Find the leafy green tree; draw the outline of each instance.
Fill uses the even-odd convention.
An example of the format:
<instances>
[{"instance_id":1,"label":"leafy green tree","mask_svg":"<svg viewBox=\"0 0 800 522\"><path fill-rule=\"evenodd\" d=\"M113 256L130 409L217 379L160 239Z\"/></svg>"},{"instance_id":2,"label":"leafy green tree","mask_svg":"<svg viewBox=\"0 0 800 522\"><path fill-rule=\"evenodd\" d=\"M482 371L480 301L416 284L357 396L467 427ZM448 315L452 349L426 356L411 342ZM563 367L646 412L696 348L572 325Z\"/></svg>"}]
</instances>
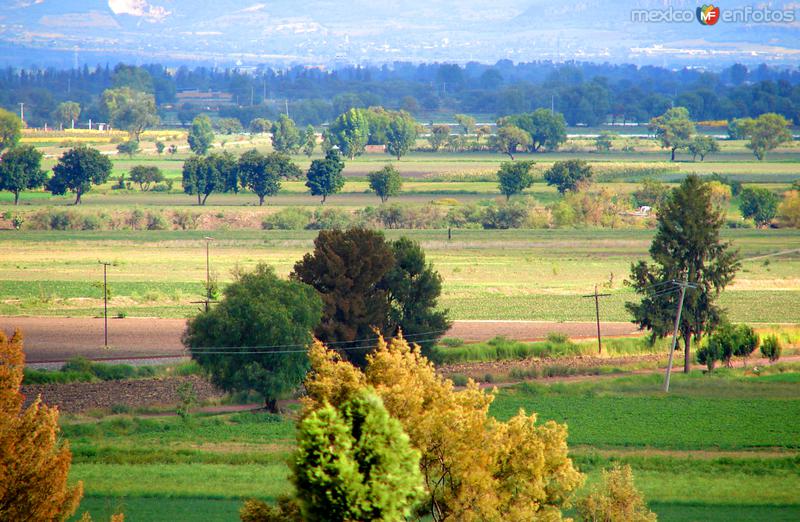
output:
<instances>
[{"instance_id":1,"label":"leafy green tree","mask_svg":"<svg viewBox=\"0 0 800 522\"><path fill-rule=\"evenodd\" d=\"M303 150L304 154L310 158L313 154L317 144L317 140L316 133L312 125L308 125L305 131L303 142Z\"/></svg>"},{"instance_id":2,"label":"leafy green tree","mask_svg":"<svg viewBox=\"0 0 800 522\"><path fill-rule=\"evenodd\" d=\"M464 114L455 114L454 118L461 127L465 135L470 135L475 133L476 127L476 120L474 117Z\"/></svg>"},{"instance_id":3,"label":"leafy green tree","mask_svg":"<svg viewBox=\"0 0 800 522\"><path fill-rule=\"evenodd\" d=\"M404 111L400 111L393 114L388 126L386 133L386 151L396 157L398 161L404 155L415 145L418 133L418 127L416 122L410 114Z\"/></svg>"},{"instance_id":4,"label":"leafy green tree","mask_svg":"<svg viewBox=\"0 0 800 522\"><path fill-rule=\"evenodd\" d=\"M626 303L626 307L641 328L650 330L653 337L665 337L672 333L680 292L664 292L671 281L687 281L697 286L686 291L679 329L684 346L684 371L688 373L690 366L690 344L693 336L698 340L706 331L712 331L719 324L721 311L716 301L721 291L732 281L739 266L738 255L729 242L721 242L720 231L725 217L712 205L710 187L695 175L690 175L674 190L659 211L656 235L650 247L650 254L655 264L651 265L644 261L632 264L629 284L643 297L640 303Z\"/></svg>"},{"instance_id":5,"label":"leafy green tree","mask_svg":"<svg viewBox=\"0 0 800 522\"><path fill-rule=\"evenodd\" d=\"M119 154L127 154L130 158L140 150L140 145L138 141L134 140L130 140L125 142L119 143L116 148Z\"/></svg>"},{"instance_id":6,"label":"leafy green tree","mask_svg":"<svg viewBox=\"0 0 800 522\"><path fill-rule=\"evenodd\" d=\"M380 331L386 331L389 306L386 290L380 284L384 276L396 263L392 251L381 233L371 230L354 228L346 230L322 230L314 242L314 251L296 263L290 277L314 287L319 293L323 302L323 318L315 330L315 336L323 342L330 343L337 349L346 349L347 358L355 363L363 365L365 358L365 348L374 345L375 327Z\"/></svg>"},{"instance_id":7,"label":"leafy green tree","mask_svg":"<svg viewBox=\"0 0 800 522\"><path fill-rule=\"evenodd\" d=\"M544 173L544 178L548 185L555 186L562 195L568 191L577 191L583 186L591 181L593 173L590 165L586 162L582 160L568 160L564 161L557 161Z\"/></svg>"},{"instance_id":8,"label":"leafy green tree","mask_svg":"<svg viewBox=\"0 0 800 522\"><path fill-rule=\"evenodd\" d=\"M103 92L102 99L110 118L110 122L114 127L128 131L131 141L140 141L141 133L147 128L157 125L159 121L154 96L151 94L131 89L130 87L122 87L114 89L109 89Z\"/></svg>"},{"instance_id":9,"label":"leafy green tree","mask_svg":"<svg viewBox=\"0 0 800 522\"><path fill-rule=\"evenodd\" d=\"M0 153L1 151L15 147L21 138L21 134L22 122L15 114L4 109L0 108Z\"/></svg>"},{"instance_id":10,"label":"leafy green tree","mask_svg":"<svg viewBox=\"0 0 800 522\"><path fill-rule=\"evenodd\" d=\"M712 153L716 153L720 151L720 148L718 143L713 137L699 134L696 134L689 143L687 149L692 156L693 162L699 154L701 161L704 161L705 156Z\"/></svg>"},{"instance_id":11,"label":"leafy green tree","mask_svg":"<svg viewBox=\"0 0 800 522\"><path fill-rule=\"evenodd\" d=\"M81 111L81 106L76 102L66 101L59 104L53 114L54 118L63 126L69 125L73 130L75 121L79 118Z\"/></svg>"},{"instance_id":12,"label":"leafy green tree","mask_svg":"<svg viewBox=\"0 0 800 522\"><path fill-rule=\"evenodd\" d=\"M735 344L734 355L743 358L743 365L746 366L747 359L759 346L760 342L760 338L755 332L753 328L745 324L738 324L734 329Z\"/></svg>"},{"instance_id":13,"label":"leafy green tree","mask_svg":"<svg viewBox=\"0 0 800 522\"><path fill-rule=\"evenodd\" d=\"M298 152L302 144L302 138L293 120L283 113L273 124L272 131L272 144L274 151L286 154L293 154Z\"/></svg>"},{"instance_id":14,"label":"leafy green tree","mask_svg":"<svg viewBox=\"0 0 800 522\"><path fill-rule=\"evenodd\" d=\"M516 114L498 120L498 127L513 125L528 133L530 140L528 147L531 152L537 152L543 150L555 150L566 141L566 122L562 114L546 109L540 108L531 113Z\"/></svg>"},{"instance_id":15,"label":"leafy green tree","mask_svg":"<svg viewBox=\"0 0 800 522\"><path fill-rule=\"evenodd\" d=\"M213 383L227 391L256 391L264 397L267 407L272 411L277 411L277 400L293 392L302 382L308 367L308 358L301 348L312 343L311 330L318 324L323 306L313 288L295 281L286 281L276 276L272 268L260 263L253 272L237 273L234 281L224 289L222 299L216 306L200 313L188 322L182 341L190 350L192 358L210 375Z\"/></svg>"},{"instance_id":16,"label":"leafy green tree","mask_svg":"<svg viewBox=\"0 0 800 522\"><path fill-rule=\"evenodd\" d=\"M196 195L198 205L205 205L206 201L210 194L217 192L238 191L238 173L237 162L229 152L216 154L212 153L206 156L200 156L196 155L189 158L184 162L182 173L182 183L185 194Z\"/></svg>"},{"instance_id":17,"label":"leafy green tree","mask_svg":"<svg viewBox=\"0 0 800 522\"><path fill-rule=\"evenodd\" d=\"M450 126L442 124L437 125L432 125L428 139L431 146L434 151L438 151L447 140L450 134Z\"/></svg>"},{"instance_id":18,"label":"leafy green tree","mask_svg":"<svg viewBox=\"0 0 800 522\"><path fill-rule=\"evenodd\" d=\"M243 132L243 128L241 123L238 118L218 118L215 123L217 129L221 134L230 135Z\"/></svg>"},{"instance_id":19,"label":"leafy green tree","mask_svg":"<svg viewBox=\"0 0 800 522\"><path fill-rule=\"evenodd\" d=\"M675 161L675 154L676 150L688 147L691 137L695 132L695 128L693 123L690 119L688 110L684 107L675 107L669 109L662 115L652 119L649 126L650 129L661 143L663 148L671 149L671 161Z\"/></svg>"},{"instance_id":20,"label":"leafy green tree","mask_svg":"<svg viewBox=\"0 0 800 522\"><path fill-rule=\"evenodd\" d=\"M751 118L741 118L732 120L728 123L727 128L729 139L736 140L746 139L750 132L755 121Z\"/></svg>"},{"instance_id":21,"label":"leafy green tree","mask_svg":"<svg viewBox=\"0 0 800 522\"><path fill-rule=\"evenodd\" d=\"M270 132L273 126L272 122L264 118L255 118L250 121L249 129L252 134L262 134Z\"/></svg>"},{"instance_id":22,"label":"leafy green tree","mask_svg":"<svg viewBox=\"0 0 800 522\"><path fill-rule=\"evenodd\" d=\"M519 162L503 162L497 174L500 187L500 192L509 200L512 195L519 194L532 185L534 180L531 170L533 169L534 161L521 161Z\"/></svg>"},{"instance_id":23,"label":"leafy green tree","mask_svg":"<svg viewBox=\"0 0 800 522\"><path fill-rule=\"evenodd\" d=\"M390 243L395 261L394 265L384 276L380 286L386 290L389 304L389 324L392 329L400 328L404 336L420 346L426 357L438 339L442 337L451 326L448 316L448 310L439 310L436 303L441 294L442 278L430 263L426 262L425 254L418 242L403 237Z\"/></svg>"},{"instance_id":24,"label":"leafy green tree","mask_svg":"<svg viewBox=\"0 0 800 522\"><path fill-rule=\"evenodd\" d=\"M187 140L191 151L199 155L205 155L211 147L214 139L214 134L211 121L208 116L204 114L199 114L192 121Z\"/></svg>"},{"instance_id":25,"label":"leafy green tree","mask_svg":"<svg viewBox=\"0 0 800 522\"><path fill-rule=\"evenodd\" d=\"M491 138L491 147L498 152L508 155L513 161L516 152L520 149L525 149L530 146L531 140L530 135L520 128L513 125L505 125L498 128L496 135Z\"/></svg>"},{"instance_id":26,"label":"leafy green tree","mask_svg":"<svg viewBox=\"0 0 800 522\"><path fill-rule=\"evenodd\" d=\"M491 135L491 127L487 125L479 126L476 130L476 141L479 145L482 137Z\"/></svg>"},{"instance_id":27,"label":"leafy green tree","mask_svg":"<svg viewBox=\"0 0 800 522\"><path fill-rule=\"evenodd\" d=\"M112 170L112 161L96 149L85 146L80 146L63 153L53 170L54 176L47 182L47 188L53 195L64 195L68 190L76 194L75 205L81 204L81 196L85 193L90 191L91 186L106 182Z\"/></svg>"},{"instance_id":28,"label":"leafy green tree","mask_svg":"<svg viewBox=\"0 0 800 522\"><path fill-rule=\"evenodd\" d=\"M612 147L614 138L618 137L616 134L609 131L601 131L595 139L595 147L598 152L609 152Z\"/></svg>"},{"instance_id":29,"label":"leafy green tree","mask_svg":"<svg viewBox=\"0 0 800 522\"><path fill-rule=\"evenodd\" d=\"M353 108L337 117L330 126L328 135L332 145L336 146L346 156L351 159L358 155L362 154L368 142L369 136L369 122L364 111L360 109Z\"/></svg>"},{"instance_id":30,"label":"leafy green tree","mask_svg":"<svg viewBox=\"0 0 800 522\"><path fill-rule=\"evenodd\" d=\"M152 186L165 180L164 174L158 167L154 166L136 165L129 172L129 178L133 183L137 183L139 186L141 191L149 191Z\"/></svg>"},{"instance_id":31,"label":"leafy green tree","mask_svg":"<svg viewBox=\"0 0 800 522\"><path fill-rule=\"evenodd\" d=\"M763 160L767 152L772 150L783 144L792 140L792 135L788 127L789 123L783 116L773 113L768 113L761 115L752 122L746 125L744 131L746 136L749 140L746 146L751 149L758 160Z\"/></svg>"},{"instance_id":32,"label":"leafy green tree","mask_svg":"<svg viewBox=\"0 0 800 522\"><path fill-rule=\"evenodd\" d=\"M669 193L669 189L664 183L657 179L650 178L646 178L642 181L642 185L633 194L634 203L638 206L648 206L656 208L660 208L666 199Z\"/></svg>"},{"instance_id":33,"label":"leafy green tree","mask_svg":"<svg viewBox=\"0 0 800 522\"><path fill-rule=\"evenodd\" d=\"M768 358L772 364L780 358L782 351L782 344L779 338L775 334L767 335L761 344L761 348L760 350L763 357Z\"/></svg>"},{"instance_id":34,"label":"leafy green tree","mask_svg":"<svg viewBox=\"0 0 800 522\"><path fill-rule=\"evenodd\" d=\"M165 144L161 141L156 141L155 144L156 151L158 155L164 154L163 153L165 149Z\"/></svg>"},{"instance_id":35,"label":"leafy green tree","mask_svg":"<svg viewBox=\"0 0 800 522\"><path fill-rule=\"evenodd\" d=\"M777 213L779 200L777 196L770 190L765 188L758 188L745 187L740 194L740 199L739 208L745 218L752 218L758 227L764 226L770 223Z\"/></svg>"},{"instance_id":36,"label":"leafy green tree","mask_svg":"<svg viewBox=\"0 0 800 522\"><path fill-rule=\"evenodd\" d=\"M335 407L329 404L312 412L298 423L297 449L292 458L292 477L305 520L312 522L394 521L407 519L424 492L423 479L419 468L420 454L413 448L400 422L389 415L381 399L372 391L366 389L356 393L353 397Z\"/></svg>"},{"instance_id":37,"label":"leafy green tree","mask_svg":"<svg viewBox=\"0 0 800 522\"><path fill-rule=\"evenodd\" d=\"M18 204L20 193L24 190L31 190L43 186L47 180L47 174L41 168L42 153L30 145L23 145L7 151L0 157L0 190L6 190L14 193L14 205Z\"/></svg>"},{"instance_id":38,"label":"leafy green tree","mask_svg":"<svg viewBox=\"0 0 800 522\"><path fill-rule=\"evenodd\" d=\"M389 197L398 195L402 187L402 178L396 168L392 165L386 165L381 169L368 174L369 186L385 204Z\"/></svg>"},{"instance_id":39,"label":"leafy green tree","mask_svg":"<svg viewBox=\"0 0 800 522\"><path fill-rule=\"evenodd\" d=\"M345 180L342 171L345 166L336 149L331 149L326 154L324 159L313 160L308 168L306 185L310 190L312 195L317 196L322 196L322 204L324 204L328 196L332 194L338 193L345 184Z\"/></svg>"},{"instance_id":40,"label":"leafy green tree","mask_svg":"<svg viewBox=\"0 0 800 522\"><path fill-rule=\"evenodd\" d=\"M246 188L254 192L259 198L259 206L263 205L265 197L277 194L281 186L281 179L298 177L301 172L288 156L278 153L272 153L268 155L264 155L253 149L242 154L238 162L238 171L242 187Z\"/></svg>"}]
</instances>

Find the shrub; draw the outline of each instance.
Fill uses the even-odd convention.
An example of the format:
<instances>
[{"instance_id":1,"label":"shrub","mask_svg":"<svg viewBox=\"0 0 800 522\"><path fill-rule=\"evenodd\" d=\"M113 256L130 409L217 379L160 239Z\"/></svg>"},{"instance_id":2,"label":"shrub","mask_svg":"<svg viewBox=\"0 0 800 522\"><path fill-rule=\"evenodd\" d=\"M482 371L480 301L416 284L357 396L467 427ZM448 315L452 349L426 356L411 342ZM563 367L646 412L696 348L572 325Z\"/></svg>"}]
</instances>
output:
<instances>
[{"instance_id":1,"label":"shrub","mask_svg":"<svg viewBox=\"0 0 800 522\"><path fill-rule=\"evenodd\" d=\"M528 215L527 205L516 202L490 206L484 209L483 215L481 221L482 226L486 229L499 229L520 228L524 223Z\"/></svg>"},{"instance_id":2,"label":"shrub","mask_svg":"<svg viewBox=\"0 0 800 522\"><path fill-rule=\"evenodd\" d=\"M713 342L709 341L706 345L699 348L696 353L697 363L706 365L709 372L713 372L717 361L721 360L722 356L719 344L717 342Z\"/></svg>"},{"instance_id":3,"label":"shrub","mask_svg":"<svg viewBox=\"0 0 800 522\"><path fill-rule=\"evenodd\" d=\"M591 489L587 496L577 502L577 510L582 520L591 521L618 522L656 522L657 515L649 510L642 495L636 488L633 481L633 474L629 464L622 467L618 465L609 471L603 470L602 481Z\"/></svg>"},{"instance_id":4,"label":"shrub","mask_svg":"<svg viewBox=\"0 0 800 522\"><path fill-rule=\"evenodd\" d=\"M287 207L276 213L265 217L262 222L262 228L268 230L300 230L305 228L309 223L311 215L308 211L292 207Z\"/></svg>"},{"instance_id":5,"label":"shrub","mask_svg":"<svg viewBox=\"0 0 800 522\"><path fill-rule=\"evenodd\" d=\"M147 230L165 230L169 227L167 223L163 216L159 213L152 212L148 212L146 216Z\"/></svg>"},{"instance_id":6,"label":"shrub","mask_svg":"<svg viewBox=\"0 0 800 522\"><path fill-rule=\"evenodd\" d=\"M554 344L566 344L570 342L568 335L560 332L549 332L547 335L547 341Z\"/></svg>"},{"instance_id":7,"label":"shrub","mask_svg":"<svg viewBox=\"0 0 800 522\"><path fill-rule=\"evenodd\" d=\"M352 215L348 212L343 210L333 208L319 209L314 211L311 222L305 228L316 230L341 229L345 229L349 227L353 224L353 220Z\"/></svg>"},{"instance_id":8,"label":"shrub","mask_svg":"<svg viewBox=\"0 0 800 522\"><path fill-rule=\"evenodd\" d=\"M83 217L81 226L81 230L98 230L102 228L103 224L100 218L96 215L91 214Z\"/></svg>"},{"instance_id":9,"label":"shrub","mask_svg":"<svg viewBox=\"0 0 800 522\"><path fill-rule=\"evenodd\" d=\"M761 343L761 347L760 350L763 357L768 358L770 362L775 362L780 358L782 351L782 344L779 338L776 335L772 334L765 337Z\"/></svg>"}]
</instances>

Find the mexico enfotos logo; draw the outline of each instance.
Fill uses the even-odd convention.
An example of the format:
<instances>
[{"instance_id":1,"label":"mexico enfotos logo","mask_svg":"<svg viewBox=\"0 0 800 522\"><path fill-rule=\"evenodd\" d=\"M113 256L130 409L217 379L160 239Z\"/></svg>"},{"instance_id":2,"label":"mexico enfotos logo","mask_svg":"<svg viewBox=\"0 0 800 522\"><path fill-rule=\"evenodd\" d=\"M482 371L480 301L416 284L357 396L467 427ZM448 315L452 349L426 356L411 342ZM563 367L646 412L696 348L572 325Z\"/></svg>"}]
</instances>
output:
<instances>
[{"instance_id":1,"label":"mexico enfotos logo","mask_svg":"<svg viewBox=\"0 0 800 522\"><path fill-rule=\"evenodd\" d=\"M719 22L728 23L755 24L774 23L793 23L796 19L796 12L795 8L783 9L775 9L767 7L757 7L749 6L737 8L727 9L711 4L704 4L693 11L689 9L676 9L672 7L661 9L636 9L631 11L631 21L637 23L691 23L695 21L705 26L713 26Z\"/></svg>"}]
</instances>

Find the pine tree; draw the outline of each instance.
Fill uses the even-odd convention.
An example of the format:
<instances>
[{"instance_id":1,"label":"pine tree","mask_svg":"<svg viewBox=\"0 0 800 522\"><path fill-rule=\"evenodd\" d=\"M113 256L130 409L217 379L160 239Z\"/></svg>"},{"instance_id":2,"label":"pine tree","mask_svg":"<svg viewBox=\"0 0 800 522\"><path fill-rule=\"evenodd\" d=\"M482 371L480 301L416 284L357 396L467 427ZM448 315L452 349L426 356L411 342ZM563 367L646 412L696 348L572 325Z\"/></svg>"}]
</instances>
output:
<instances>
[{"instance_id":1,"label":"pine tree","mask_svg":"<svg viewBox=\"0 0 800 522\"><path fill-rule=\"evenodd\" d=\"M626 308L633 314L634 322L644 329L649 329L654 337L664 337L672 333L680 292L663 292L671 285L670 281L687 281L697 286L686 291L679 331L684 344L684 371L688 372L691 364L690 347L692 337L699 339L705 332L712 331L720 323L721 310L716 301L720 293L733 279L739 267L738 253L732 249L730 243L721 241L719 232L725 217L712 205L710 187L694 175L690 175L673 191L659 212L657 233L649 249L654 265L643 261L632 264L629 284L643 297L640 303L626 303Z\"/></svg>"}]
</instances>

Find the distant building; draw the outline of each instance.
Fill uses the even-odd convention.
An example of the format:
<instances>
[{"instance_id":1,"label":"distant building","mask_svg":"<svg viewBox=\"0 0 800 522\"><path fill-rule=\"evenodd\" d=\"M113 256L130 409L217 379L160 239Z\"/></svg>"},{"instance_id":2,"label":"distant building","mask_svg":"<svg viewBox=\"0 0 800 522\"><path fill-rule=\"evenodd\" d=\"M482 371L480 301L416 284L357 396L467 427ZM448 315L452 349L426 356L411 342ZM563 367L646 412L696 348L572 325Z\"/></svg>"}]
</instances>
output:
<instances>
[{"instance_id":1,"label":"distant building","mask_svg":"<svg viewBox=\"0 0 800 522\"><path fill-rule=\"evenodd\" d=\"M220 91L200 91L201 90L185 90L176 93L176 105L179 106L186 104L194 106L201 106L210 110L215 110L222 106L234 105L233 94Z\"/></svg>"}]
</instances>

